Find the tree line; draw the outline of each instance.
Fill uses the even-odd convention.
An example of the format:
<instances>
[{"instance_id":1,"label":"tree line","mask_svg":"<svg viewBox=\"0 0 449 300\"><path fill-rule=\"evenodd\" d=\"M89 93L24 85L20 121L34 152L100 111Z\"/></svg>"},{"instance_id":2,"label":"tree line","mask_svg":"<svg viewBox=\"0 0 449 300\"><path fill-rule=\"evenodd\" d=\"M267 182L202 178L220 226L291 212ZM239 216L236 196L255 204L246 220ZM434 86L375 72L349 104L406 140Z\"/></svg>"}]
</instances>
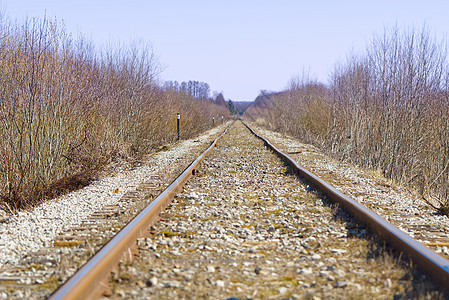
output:
<instances>
[{"instance_id":1,"label":"tree line","mask_svg":"<svg viewBox=\"0 0 449 300\"><path fill-rule=\"evenodd\" d=\"M208 83L196 81L181 82L169 80L164 82L163 87L164 91L174 91L179 93L184 94L198 100L208 100L219 106L227 107L231 115L239 113L243 113L243 111L241 112L235 107L234 103L231 99L225 100L223 93L221 91L220 93L214 92L212 98L210 95L210 87Z\"/></svg>"},{"instance_id":2,"label":"tree line","mask_svg":"<svg viewBox=\"0 0 449 300\"><path fill-rule=\"evenodd\" d=\"M184 81L180 83L177 81L170 81L164 81L163 87L165 91L173 91L185 94L190 96L196 99L202 100L206 100L210 99L210 87L208 83L196 81L190 81L186 82Z\"/></svg>"}]
</instances>

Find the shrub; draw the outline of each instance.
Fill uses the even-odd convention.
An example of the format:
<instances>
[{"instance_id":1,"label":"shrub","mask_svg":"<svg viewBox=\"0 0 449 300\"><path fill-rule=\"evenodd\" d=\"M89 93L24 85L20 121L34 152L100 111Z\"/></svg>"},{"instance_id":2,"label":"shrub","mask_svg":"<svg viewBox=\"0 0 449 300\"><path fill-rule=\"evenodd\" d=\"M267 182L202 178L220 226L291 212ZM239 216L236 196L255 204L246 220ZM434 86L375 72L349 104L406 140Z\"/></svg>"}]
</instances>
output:
<instances>
[{"instance_id":1,"label":"shrub","mask_svg":"<svg viewBox=\"0 0 449 300\"><path fill-rule=\"evenodd\" d=\"M66 33L63 24L54 21L36 19L28 20L23 24L13 23L3 17L0 21L0 145L0 205L12 211L36 204L47 198L71 189L70 184L81 186L88 183L95 171L114 159L141 156L160 144L176 141L176 112L183 113L183 137L189 137L208 128L212 115L226 115L226 108L215 105L208 101L198 101L185 94L166 92L157 84L157 75L161 70L151 45L136 41L129 46L120 46L100 52L95 51L93 45L82 38L76 40Z\"/></svg>"},{"instance_id":2,"label":"shrub","mask_svg":"<svg viewBox=\"0 0 449 300\"><path fill-rule=\"evenodd\" d=\"M445 41L437 41L430 33L425 26L419 31L414 28L402 31L397 27L386 29L383 35L375 36L363 55L350 55L345 62L336 66L330 85L325 87L307 79L293 81L289 89L281 93L273 94L268 107L271 112L269 122L272 128L283 131L318 145L336 157L360 165L382 171L384 175L406 186L414 187L426 199L446 214L449 210L449 74L447 50Z\"/></svg>"}]
</instances>

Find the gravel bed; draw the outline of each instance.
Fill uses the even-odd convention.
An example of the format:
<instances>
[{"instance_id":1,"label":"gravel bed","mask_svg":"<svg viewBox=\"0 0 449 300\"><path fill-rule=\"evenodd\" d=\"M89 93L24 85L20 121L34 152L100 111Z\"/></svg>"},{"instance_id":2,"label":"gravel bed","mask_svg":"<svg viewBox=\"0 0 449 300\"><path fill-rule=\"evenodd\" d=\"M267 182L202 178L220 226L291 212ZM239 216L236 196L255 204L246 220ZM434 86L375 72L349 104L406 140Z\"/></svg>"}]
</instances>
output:
<instances>
[{"instance_id":1,"label":"gravel bed","mask_svg":"<svg viewBox=\"0 0 449 300\"><path fill-rule=\"evenodd\" d=\"M449 217L440 214L423 200L417 193L396 184L385 178L377 172L369 171L328 157L315 147L301 143L297 140L268 130L263 129L251 124L256 131L266 138L282 151L288 154L302 166L324 179L345 194L360 202L397 227L414 238L431 248L449 259Z\"/></svg>"},{"instance_id":2,"label":"gravel bed","mask_svg":"<svg viewBox=\"0 0 449 300\"><path fill-rule=\"evenodd\" d=\"M9 276L15 276L14 270L24 269L28 272L21 272L26 279L18 282L26 284L34 283L35 273L42 270L36 270L28 265L24 265L25 259L31 257L41 249L52 248L56 235L78 225L95 211L101 210L104 206L117 203L125 193L135 190L140 183L155 175L164 178L168 178L179 173L181 168L186 166L209 145L211 141L219 135L224 129L226 125L221 125L196 138L179 142L168 146L168 150L154 153L150 155L137 167L132 167L128 164L117 165L109 175L98 180L84 188L44 203L28 211L22 211L14 215L9 215L0 225L0 299L9 297L20 298L28 295L18 291L12 295L5 293L6 286L3 284ZM44 272L57 262L51 261L40 267ZM59 252L65 253L69 256L78 250L74 249L60 249Z\"/></svg>"},{"instance_id":3,"label":"gravel bed","mask_svg":"<svg viewBox=\"0 0 449 300\"><path fill-rule=\"evenodd\" d=\"M189 180L184 189L161 216L162 220L152 227L149 236L138 240L139 253L133 262L121 263L118 270L111 275L110 282L112 290L111 299L225 299L234 297L240 299L403 299L419 296L431 299L441 297L433 284L426 282L420 274L384 250L371 234L340 210L320 198L314 190L289 173L285 165L238 121L218 144L216 148L201 164L198 175Z\"/></svg>"}]
</instances>

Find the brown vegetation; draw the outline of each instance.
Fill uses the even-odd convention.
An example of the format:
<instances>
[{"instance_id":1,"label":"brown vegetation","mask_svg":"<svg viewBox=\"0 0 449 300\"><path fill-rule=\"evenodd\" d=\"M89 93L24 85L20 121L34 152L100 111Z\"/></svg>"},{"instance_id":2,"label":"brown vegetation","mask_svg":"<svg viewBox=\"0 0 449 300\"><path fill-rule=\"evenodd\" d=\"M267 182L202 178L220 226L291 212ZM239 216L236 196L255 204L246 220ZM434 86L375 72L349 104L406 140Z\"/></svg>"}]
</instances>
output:
<instances>
[{"instance_id":1,"label":"brown vegetation","mask_svg":"<svg viewBox=\"0 0 449 300\"><path fill-rule=\"evenodd\" d=\"M161 69L150 45L138 41L127 47L118 47L100 52L94 50L92 45L82 38L74 40L64 29L64 25L55 21L34 19L18 25L0 16L0 207L12 211L38 203L47 197L55 196L74 187L73 183L80 187L90 182L91 174L112 160L119 158L137 157L149 152L153 148L176 140L176 113L181 113L182 138L190 137L210 127L212 116L226 115L226 108L215 105L207 100L200 101L185 93L165 90L158 86L156 78Z\"/></svg>"},{"instance_id":2,"label":"brown vegetation","mask_svg":"<svg viewBox=\"0 0 449 300\"><path fill-rule=\"evenodd\" d=\"M341 159L377 170L400 183L415 188L426 199L446 214L449 210L449 68L446 44L435 40L425 26L419 31L413 29L402 31L395 27L380 36L374 37L365 54L350 56L346 61L335 68L330 86L325 86L309 79L293 80L289 89L269 97L268 109L264 112L269 126L273 129L285 132L319 146ZM249 114L255 120L257 115L248 110Z\"/></svg>"}]
</instances>

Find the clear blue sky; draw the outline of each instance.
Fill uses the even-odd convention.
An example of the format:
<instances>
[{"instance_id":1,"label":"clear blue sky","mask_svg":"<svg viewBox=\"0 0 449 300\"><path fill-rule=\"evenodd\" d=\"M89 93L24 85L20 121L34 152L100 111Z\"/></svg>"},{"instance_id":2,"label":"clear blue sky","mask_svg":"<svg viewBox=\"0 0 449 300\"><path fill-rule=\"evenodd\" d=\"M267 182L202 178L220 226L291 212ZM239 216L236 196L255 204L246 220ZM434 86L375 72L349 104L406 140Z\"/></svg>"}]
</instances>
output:
<instances>
[{"instance_id":1,"label":"clear blue sky","mask_svg":"<svg viewBox=\"0 0 449 300\"><path fill-rule=\"evenodd\" d=\"M358 0L344 1L304 0L278 1L251 0L203 1L162 0L148 1L128 0L124 1L114 0L103 1L89 0L0 0L0 5L8 17L21 21L26 17L43 17L46 11L47 18L56 18L65 22L68 30L75 35L80 32L90 38L98 47L109 41L129 42L133 38L151 42L165 69L161 74L161 80L176 80L180 81L197 80L209 83L212 90L223 91L225 97L234 100L253 100L261 89L272 90L283 90L294 75L308 69L318 80L326 82L335 64L346 56L351 49L363 50L374 34L383 32L383 28L397 24L402 28L413 25L420 27L425 21L438 38L445 36L449 29L449 1L383 0L368 1Z\"/></svg>"}]
</instances>

